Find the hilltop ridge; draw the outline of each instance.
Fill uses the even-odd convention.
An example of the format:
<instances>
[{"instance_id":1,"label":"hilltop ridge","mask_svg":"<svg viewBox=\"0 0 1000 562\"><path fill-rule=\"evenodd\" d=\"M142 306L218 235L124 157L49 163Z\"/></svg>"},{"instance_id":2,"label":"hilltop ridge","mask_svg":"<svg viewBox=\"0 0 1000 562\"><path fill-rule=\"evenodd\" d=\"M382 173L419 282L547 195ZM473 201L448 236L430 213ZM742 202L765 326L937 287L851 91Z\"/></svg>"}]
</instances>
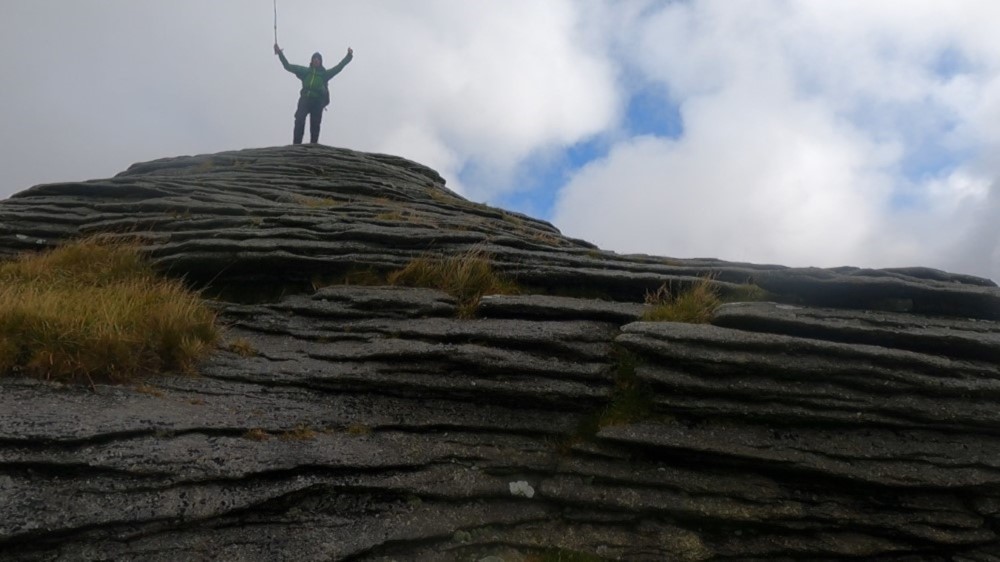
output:
<instances>
[{"instance_id":1,"label":"hilltop ridge","mask_svg":"<svg viewBox=\"0 0 1000 562\"><path fill-rule=\"evenodd\" d=\"M141 385L80 387L0 375L0 558L7 560L505 560L761 560L1000 560L1000 289L990 280L924 268L811 268L618 254L563 235L548 222L468 201L449 190L437 172L401 157L306 145L243 150L138 163L113 178L36 186L0 202L0 259L94 234L138 239L159 270L204 290L226 327L226 344L199 367L197 376L152 377ZM475 256L517 287L513 294L486 294L464 318L461 299L441 289L392 285L391 276L416 261ZM675 295L707 281L725 302L707 324L643 321L647 297L664 287Z\"/></svg>"}]
</instances>

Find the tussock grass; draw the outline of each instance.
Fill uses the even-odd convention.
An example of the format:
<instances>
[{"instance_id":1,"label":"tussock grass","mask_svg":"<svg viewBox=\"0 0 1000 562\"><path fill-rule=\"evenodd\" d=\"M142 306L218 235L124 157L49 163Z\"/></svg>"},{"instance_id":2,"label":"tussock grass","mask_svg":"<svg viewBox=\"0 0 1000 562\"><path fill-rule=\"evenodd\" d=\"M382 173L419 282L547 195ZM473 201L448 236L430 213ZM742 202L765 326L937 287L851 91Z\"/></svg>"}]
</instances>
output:
<instances>
[{"instance_id":1,"label":"tussock grass","mask_svg":"<svg viewBox=\"0 0 1000 562\"><path fill-rule=\"evenodd\" d=\"M494 271L488 255L484 251L474 249L463 254L442 259L423 257L413 260L404 268L389 274L388 284L440 289L459 300L459 316L465 318L473 317L483 294L512 294L518 291L516 284Z\"/></svg>"},{"instance_id":2,"label":"tussock grass","mask_svg":"<svg viewBox=\"0 0 1000 562\"><path fill-rule=\"evenodd\" d=\"M643 320L648 321L682 322L691 323L709 323L715 311L720 305L721 301L717 291L714 287L711 278L702 279L687 290L678 294L674 294L666 283L653 293L647 293L645 301L649 307L643 315Z\"/></svg>"},{"instance_id":3,"label":"tussock grass","mask_svg":"<svg viewBox=\"0 0 1000 562\"><path fill-rule=\"evenodd\" d=\"M233 352L243 357L254 357L259 354L258 350L246 338L238 338L228 343L226 347L229 351Z\"/></svg>"},{"instance_id":4,"label":"tussock grass","mask_svg":"<svg viewBox=\"0 0 1000 562\"><path fill-rule=\"evenodd\" d=\"M160 278L134 245L112 244L91 239L72 243L44 253L27 255L13 261L0 263L0 375L21 374L40 378L70 382L128 382L140 375L173 370L191 371L198 360L212 349L219 337L214 313L205 306L200 297L187 289L180 281Z\"/></svg>"}]
</instances>

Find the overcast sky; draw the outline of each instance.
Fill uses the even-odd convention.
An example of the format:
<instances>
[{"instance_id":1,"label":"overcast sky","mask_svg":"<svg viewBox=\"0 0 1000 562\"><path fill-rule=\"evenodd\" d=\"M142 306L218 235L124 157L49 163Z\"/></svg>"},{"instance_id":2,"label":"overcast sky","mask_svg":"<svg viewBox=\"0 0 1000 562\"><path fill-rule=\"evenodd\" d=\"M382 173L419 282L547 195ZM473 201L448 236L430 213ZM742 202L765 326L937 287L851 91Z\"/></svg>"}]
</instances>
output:
<instances>
[{"instance_id":1,"label":"overcast sky","mask_svg":"<svg viewBox=\"0 0 1000 562\"><path fill-rule=\"evenodd\" d=\"M278 40L291 62L305 65L317 49L331 67L353 46L356 59L331 82L332 105L325 115L321 143L398 154L436 168L463 196L552 221L565 233L617 251L805 266L927 266L1000 279L1000 1L980 0L278 0ZM289 143L299 83L273 56L273 0L0 0L0 145L0 199L39 183L110 177L136 161Z\"/></svg>"}]
</instances>

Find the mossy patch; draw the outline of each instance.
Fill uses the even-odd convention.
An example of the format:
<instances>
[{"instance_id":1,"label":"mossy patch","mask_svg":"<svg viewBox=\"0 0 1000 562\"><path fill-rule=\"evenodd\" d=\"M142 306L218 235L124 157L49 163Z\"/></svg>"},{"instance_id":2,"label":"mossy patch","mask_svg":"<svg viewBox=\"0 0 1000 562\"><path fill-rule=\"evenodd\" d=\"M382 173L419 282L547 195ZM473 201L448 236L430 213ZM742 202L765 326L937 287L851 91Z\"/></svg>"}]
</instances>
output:
<instances>
[{"instance_id":1,"label":"mossy patch","mask_svg":"<svg viewBox=\"0 0 1000 562\"><path fill-rule=\"evenodd\" d=\"M574 444L591 439L604 427L619 425L624 425L653 417L653 392L649 385L638 378L635 373L640 359L633 353L616 346L611 354L615 361L614 386L609 401L599 410L583 418L574 435L561 445L561 452L567 455Z\"/></svg>"}]
</instances>

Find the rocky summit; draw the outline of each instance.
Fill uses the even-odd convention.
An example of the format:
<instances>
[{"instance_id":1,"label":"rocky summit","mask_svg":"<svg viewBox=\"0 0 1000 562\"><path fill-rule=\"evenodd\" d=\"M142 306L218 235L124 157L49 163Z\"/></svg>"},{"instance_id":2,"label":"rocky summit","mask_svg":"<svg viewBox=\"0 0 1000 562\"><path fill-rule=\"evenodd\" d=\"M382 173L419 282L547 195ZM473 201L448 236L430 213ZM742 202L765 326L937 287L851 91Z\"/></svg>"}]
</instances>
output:
<instances>
[{"instance_id":1,"label":"rocky summit","mask_svg":"<svg viewBox=\"0 0 1000 562\"><path fill-rule=\"evenodd\" d=\"M449 190L437 172L403 158L318 146L292 146L173 158L138 164L110 179L36 186L0 203L0 257L6 258L82 236L127 236L137 239L160 270L204 291L226 328L223 345L192 374L150 378L141 384L80 386L7 376L0 378L0 560L74 560L631 561L787 560L1000 561L1000 290L989 280L928 269L820 269L618 254L564 236L548 222L467 201ZM461 301L445 291L387 284L387 275L420 258L470 255L482 255L519 290L481 298L472 315L460 315ZM642 321L647 296L664 286L677 294L707 278L725 302L707 324Z\"/></svg>"}]
</instances>

